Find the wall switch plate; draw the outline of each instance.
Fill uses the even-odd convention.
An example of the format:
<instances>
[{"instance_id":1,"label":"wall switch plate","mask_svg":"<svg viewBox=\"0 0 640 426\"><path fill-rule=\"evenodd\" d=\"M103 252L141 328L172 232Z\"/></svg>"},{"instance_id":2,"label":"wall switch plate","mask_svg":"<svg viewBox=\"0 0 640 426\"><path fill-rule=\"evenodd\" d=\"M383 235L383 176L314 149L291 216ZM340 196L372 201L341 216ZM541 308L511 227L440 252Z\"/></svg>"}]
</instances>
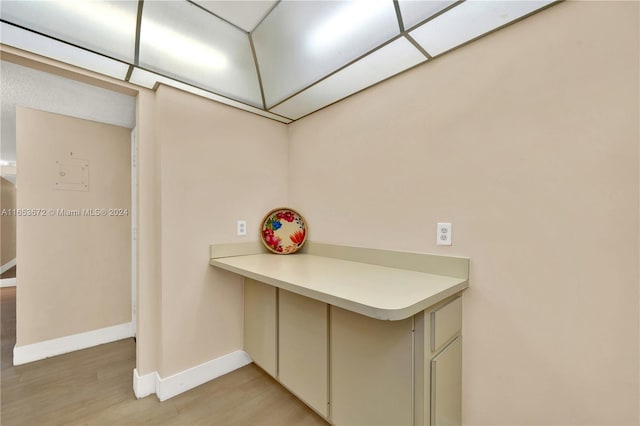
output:
<instances>
[{"instance_id":1,"label":"wall switch plate","mask_svg":"<svg viewBox=\"0 0 640 426\"><path fill-rule=\"evenodd\" d=\"M243 236L247 234L246 221L244 220L238 220L237 223L237 235L239 236Z\"/></svg>"},{"instance_id":2,"label":"wall switch plate","mask_svg":"<svg viewBox=\"0 0 640 426\"><path fill-rule=\"evenodd\" d=\"M452 227L451 223L437 223L437 245L448 245L448 246L452 245Z\"/></svg>"}]
</instances>

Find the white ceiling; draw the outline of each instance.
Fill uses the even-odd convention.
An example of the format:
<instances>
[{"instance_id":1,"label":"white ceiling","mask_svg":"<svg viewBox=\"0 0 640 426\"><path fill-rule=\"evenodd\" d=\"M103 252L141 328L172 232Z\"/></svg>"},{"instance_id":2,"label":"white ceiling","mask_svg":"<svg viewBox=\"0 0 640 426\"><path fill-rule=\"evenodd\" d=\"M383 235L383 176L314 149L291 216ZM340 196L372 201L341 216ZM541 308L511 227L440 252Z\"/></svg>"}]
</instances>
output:
<instances>
[{"instance_id":1,"label":"white ceiling","mask_svg":"<svg viewBox=\"0 0 640 426\"><path fill-rule=\"evenodd\" d=\"M198 0L194 0L194 2L216 15L233 24L240 28L246 32L252 32L276 4L278 0L267 0L253 1L249 0L243 1Z\"/></svg>"},{"instance_id":2,"label":"white ceiling","mask_svg":"<svg viewBox=\"0 0 640 426\"><path fill-rule=\"evenodd\" d=\"M256 1L172 0L122 0L110 1L88 0L2 0L0 11L0 42L149 88L161 83L171 85L190 92L286 123L300 118L403 71L433 59L469 42L526 17L552 4L554 0L273 0Z\"/></svg>"}]
</instances>

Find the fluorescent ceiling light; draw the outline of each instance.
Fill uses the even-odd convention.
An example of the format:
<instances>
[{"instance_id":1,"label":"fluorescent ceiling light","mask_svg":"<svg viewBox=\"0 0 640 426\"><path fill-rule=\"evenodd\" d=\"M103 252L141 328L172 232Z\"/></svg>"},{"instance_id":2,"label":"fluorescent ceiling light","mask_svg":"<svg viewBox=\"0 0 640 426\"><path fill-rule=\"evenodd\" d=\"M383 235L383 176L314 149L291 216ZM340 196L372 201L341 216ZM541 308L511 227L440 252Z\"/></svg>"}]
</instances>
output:
<instances>
[{"instance_id":1,"label":"fluorescent ceiling light","mask_svg":"<svg viewBox=\"0 0 640 426\"><path fill-rule=\"evenodd\" d=\"M188 63L200 67L206 67L214 71L221 71L226 69L228 65L228 61L225 55L213 47L194 38L188 37L178 32L149 20L145 20L142 27L145 38L154 42L167 55L172 57L176 60L184 63Z\"/></svg>"},{"instance_id":2,"label":"fluorescent ceiling light","mask_svg":"<svg viewBox=\"0 0 640 426\"><path fill-rule=\"evenodd\" d=\"M299 118L387 78L427 60L423 54L405 38L401 37L315 85L275 107L270 111L295 119Z\"/></svg>"},{"instance_id":3,"label":"fluorescent ceiling light","mask_svg":"<svg viewBox=\"0 0 640 426\"><path fill-rule=\"evenodd\" d=\"M540 0L536 1L522 0L516 1L494 0L468 0L410 32L411 36L432 56L436 56L464 43L537 10L555 1L552 0Z\"/></svg>"},{"instance_id":4,"label":"fluorescent ceiling light","mask_svg":"<svg viewBox=\"0 0 640 426\"><path fill-rule=\"evenodd\" d=\"M144 5L140 31L140 46L137 66L204 89L258 107L263 106L257 72L252 53L248 35L199 7L185 1L162 1L152 2L146 1Z\"/></svg>"},{"instance_id":5,"label":"fluorescent ceiling light","mask_svg":"<svg viewBox=\"0 0 640 426\"><path fill-rule=\"evenodd\" d=\"M425 60L409 40L413 39L430 55L437 56L538 10L557 1L549 0L315 0L223 1L213 0L147 1L127 0L0 0L0 42L79 67L124 80L131 65L135 65L130 82L152 89L158 81L207 98L284 122L299 118ZM135 44L139 7L143 3L138 51ZM400 37L400 27L396 10L400 12L402 23L411 37ZM250 34L240 29L254 26L257 18L261 23ZM263 106L280 115L262 110Z\"/></svg>"},{"instance_id":6,"label":"fluorescent ceiling light","mask_svg":"<svg viewBox=\"0 0 640 426\"><path fill-rule=\"evenodd\" d=\"M427 1L405 0L398 0L403 23L406 31L407 30L439 12L449 6L456 2L456 0L431 0Z\"/></svg>"},{"instance_id":7,"label":"fluorescent ceiling light","mask_svg":"<svg viewBox=\"0 0 640 426\"><path fill-rule=\"evenodd\" d=\"M234 24L247 32L253 31L258 24L263 20L266 15L274 6L277 0L206 0L192 0L197 4L210 11L216 15Z\"/></svg>"},{"instance_id":8,"label":"fluorescent ceiling light","mask_svg":"<svg viewBox=\"0 0 640 426\"><path fill-rule=\"evenodd\" d=\"M252 34L253 42L262 80L267 107L272 106L373 50L399 35L399 28L394 6L391 0L356 0L352 1L281 1Z\"/></svg>"},{"instance_id":9,"label":"fluorescent ceiling light","mask_svg":"<svg viewBox=\"0 0 640 426\"><path fill-rule=\"evenodd\" d=\"M308 37L309 43L309 48L313 51L328 48L335 48L338 43L352 34L360 32L370 26L372 22L389 11L389 1L381 0L351 0L344 6L336 11L336 13L327 20L311 31Z\"/></svg>"},{"instance_id":10,"label":"fluorescent ceiling light","mask_svg":"<svg viewBox=\"0 0 640 426\"><path fill-rule=\"evenodd\" d=\"M5 21L64 41L123 61L132 62L134 58L135 44L136 21L138 5L137 1L128 0L118 1L78 1L66 0L44 1L27 1L1 0L0 14Z\"/></svg>"},{"instance_id":11,"label":"fluorescent ceiling light","mask_svg":"<svg viewBox=\"0 0 640 426\"><path fill-rule=\"evenodd\" d=\"M124 10L114 6L118 3L112 3L97 1L57 0L50 1L50 4L64 10L64 14L77 15L78 19L86 21L92 26L103 27L111 32L115 32L125 35L132 35L132 29L125 24L131 19L131 14Z\"/></svg>"},{"instance_id":12,"label":"fluorescent ceiling light","mask_svg":"<svg viewBox=\"0 0 640 426\"><path fill-rule=\"evenodd\" d=\"M128 71L129 65L58 41L2 22L0 24L0 42L27 51L73 65L105 75L124 80Z\"/></svg>"}]
</instances>

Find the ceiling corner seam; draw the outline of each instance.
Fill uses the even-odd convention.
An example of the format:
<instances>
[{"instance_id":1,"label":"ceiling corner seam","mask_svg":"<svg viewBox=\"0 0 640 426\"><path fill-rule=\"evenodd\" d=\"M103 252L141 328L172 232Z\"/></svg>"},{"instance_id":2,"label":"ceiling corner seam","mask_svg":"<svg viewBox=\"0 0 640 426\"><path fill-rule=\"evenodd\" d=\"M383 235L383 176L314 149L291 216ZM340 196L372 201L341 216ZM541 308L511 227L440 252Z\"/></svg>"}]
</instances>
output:
<instances>
[{"instance_id":1,"label":"ceiling corner seam","mask_svg":"<svg viewBox=\"0 0 640 426\"><path fill-rule=\"evenodd\" d=\"M404 32L403 36L418 50L429 60L433 59L433 56L431 55L409 34Z\"/></svg>"},{"instance_id":2,"label":"ceiling corner seam","mask_svg":"<svg viewBox=\"0 0 640 426\"><path fill-rule=\"evenodd\" d=\"M262 103L263 109L267 111L264 89L258 60L253 40L253 37L251 33L247 33L248 38L257 76Z\"/></svg>"},{"instance_id":3,"label":"ceiling corner seam","mask_svg":"<svg viewBox=\"0 0 640 426\"><path fill-rule=\"evenodd\" d=\"M138 7L136 21L136 26L134 50L134 63L133 65L137 67L139 64L140 42L141 33L142 15L144 3L144 0L138 0ZM127 80L131 77L128 73Z\"/></svg>"},{"instance_id":4,"label":"ceiling corner seam","mask_svg":"<svg viewBox=\"0 0 640 426\"><path fill-rule=\"evenodd\" d=\"M400 32L400 33L404 33L405 29L399 4L397 0L393 0L394 7L397 19Z\"/></svg>"}]
</instances>

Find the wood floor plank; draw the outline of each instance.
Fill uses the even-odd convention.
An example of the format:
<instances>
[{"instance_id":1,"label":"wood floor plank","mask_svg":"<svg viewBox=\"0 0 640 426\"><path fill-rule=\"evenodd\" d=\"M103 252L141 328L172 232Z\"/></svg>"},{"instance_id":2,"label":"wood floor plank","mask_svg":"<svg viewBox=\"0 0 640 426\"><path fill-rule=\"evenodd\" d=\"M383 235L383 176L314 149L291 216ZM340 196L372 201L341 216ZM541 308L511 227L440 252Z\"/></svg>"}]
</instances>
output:
<instances>
[{"instance_id":1,"label":"wood floor plank","mask_svg":"<svg viewBox=\"0 0 640 426\"><path fill-rule=\"evenodd\" d=\"M137 400L132 391L132 372L135 366L135 343L133 339L127 339L19 366L12 366L12 353L15 342L15 287L0 288L0 362L1 366L0 407L0 424L5 426L94 425L122 426L129 425L174 425L267 426L327 426L326 422L258 367L252 364L163 402L152 396Z\"/></svg>"},{"instance_id":2,"label":"wood floor plank","mask_svg":"<svg viewBox=\"0 0 640 426\"><path fill-rule=\"evenodd\" d=\"M12 278L16 278L17 270L17 266L14 266L12 267L0 275L0 279Z\"/></svg>"}]
</instances>

